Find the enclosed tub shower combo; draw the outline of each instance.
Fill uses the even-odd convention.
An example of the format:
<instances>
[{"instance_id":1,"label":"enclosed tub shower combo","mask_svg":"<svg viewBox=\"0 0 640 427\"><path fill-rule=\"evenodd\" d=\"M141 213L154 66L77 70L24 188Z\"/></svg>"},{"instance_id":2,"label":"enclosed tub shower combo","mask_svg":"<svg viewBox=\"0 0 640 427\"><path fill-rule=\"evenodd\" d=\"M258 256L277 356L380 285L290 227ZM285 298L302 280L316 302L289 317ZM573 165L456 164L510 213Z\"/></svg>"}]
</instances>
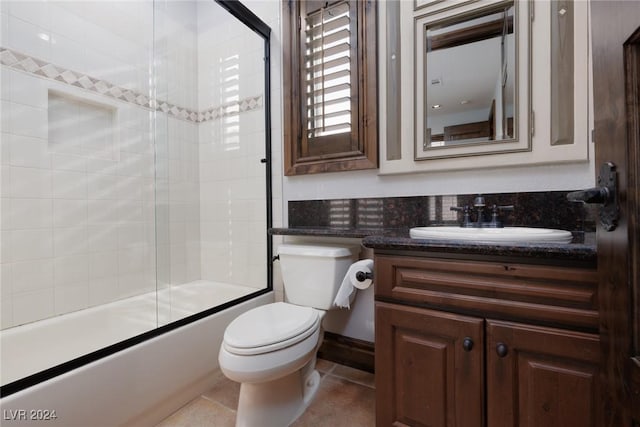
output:
<instances>
[{"instance_id":1,"label":"enclosed tub shower combo","mask_svg":"<svg viewBox=\"0 0 640 427\"><path fill-rule=\"evenodd\" d=\"M22 422L14 408L56 410L58 425L74 425L105 413L104 425L155 421L140 411L206 386L217 363L217 354L225 326L246 309L272 301L271 203L269 26L238 1L202 1L142 0L117 2L57 1L38 2L11 0L1 2L0 74L1 126L0 266L1 270L0 375L3 412ZM87 403L64 408L64 400L86 392ZM271 13L267 4L256 3L261 15ZM117 414L100 409L119 404ZM205 329L211 338L202 340Z\"/></svg>"}]
</instances>

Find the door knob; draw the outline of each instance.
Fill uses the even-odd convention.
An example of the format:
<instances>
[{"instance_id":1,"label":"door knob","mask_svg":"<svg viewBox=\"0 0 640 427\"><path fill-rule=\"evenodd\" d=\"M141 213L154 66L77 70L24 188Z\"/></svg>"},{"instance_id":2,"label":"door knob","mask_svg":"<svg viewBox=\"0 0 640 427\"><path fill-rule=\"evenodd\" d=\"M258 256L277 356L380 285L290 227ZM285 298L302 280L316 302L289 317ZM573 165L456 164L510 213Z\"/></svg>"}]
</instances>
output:
<instances>
[{"instance_id":1,"label":"door knob","mask_svg":"<svg viewBox=\"0 0 640 427\"><path fill-rule=\"evenodd\" d=\"M618 202L617 187L617 175L616 166L612 163L604 163L601 167L597 182L597 187L568 193L566 198L572 202L578 202L602 205L599 212L600 222L603 228L607 231L612 231L617 227L620 211Z\"/></svg>"},{"instance_id":2,"label":"door knob","mask_svg":"<svg viewBox=\"0 0 640 427\"><path fill-rule=\"evenodd\" d=\"M466 352L470 352L473 349L474 343L472 339L468 337L465 337L463 341L463 348Z\"/></svg>"},{"instance_id":3,"label":"door knob","mask_svg":"<svg viewBox=\"0 0 640 427\"><path fill-rule=\"evenodd\" d=\"M508 348L506 344L502 343L498 343L496 347L496 352L500 358L504 358L508 353Z\"/></svg>"}]
</instances>

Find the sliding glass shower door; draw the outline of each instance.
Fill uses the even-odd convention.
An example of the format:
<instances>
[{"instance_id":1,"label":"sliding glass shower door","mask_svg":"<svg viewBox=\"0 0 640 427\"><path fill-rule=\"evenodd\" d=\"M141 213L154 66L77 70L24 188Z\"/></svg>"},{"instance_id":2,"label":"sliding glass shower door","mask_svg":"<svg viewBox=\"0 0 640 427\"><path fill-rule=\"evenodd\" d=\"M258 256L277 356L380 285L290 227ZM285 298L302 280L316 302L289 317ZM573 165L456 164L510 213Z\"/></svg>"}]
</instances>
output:
<instances>
[{"instance_id":1,"label":"sliding glass shower door","mask_svg":"<svg viewBox=\"0 0 640 427\"><path fill-rule=\"evenodd\" d=\"M164 267L158 271L160 322L167 322L247 294L266 286L266 174L261 159L265 159L264 82L264 40L213 1L202 1L190 3L165 1L155 3L155 43L156 97L166 102L156 112L156 133L158 186L156 194L158 205L157 215L158 263ZM190 298L193 293L200 296L195 300Z\"/></svg>"},{"instance_id":2,"label":"sliding glass shower door","mask_svg":"<svg viewBox=\"0 0 640 427\"><path fill-rule=\"evenodd\" d=\"M270 188L268 184L268 85L268 37L249 28L258 20L249 14L239 19L213 0L65 1L36 1L10 0L1 2L0 75L1 84L0 289L0 377L3 396L218 310L233 302L270 290L269 254Z\"/></svg>"}]
</instances>

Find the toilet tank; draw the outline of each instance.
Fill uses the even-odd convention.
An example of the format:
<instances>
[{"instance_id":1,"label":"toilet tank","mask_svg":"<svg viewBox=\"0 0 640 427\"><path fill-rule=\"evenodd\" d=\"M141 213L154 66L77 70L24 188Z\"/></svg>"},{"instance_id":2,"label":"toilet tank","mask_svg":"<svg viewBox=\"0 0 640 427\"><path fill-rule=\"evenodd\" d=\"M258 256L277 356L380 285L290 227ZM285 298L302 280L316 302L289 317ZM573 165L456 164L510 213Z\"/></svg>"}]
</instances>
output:
<instances>
[{"instance_id":1,"label":"toilet tank","mask_svg":"<svg viewBox=\"0 0 640 427\"><path fill-rule=\"evenodd\" d=\"M358 259L359 246L348 246L312 244L281 244L278 248L283 283L287 302L294 304L325 310L331 309L335 296L350 265Z\"/></svg>"}]
</instances>

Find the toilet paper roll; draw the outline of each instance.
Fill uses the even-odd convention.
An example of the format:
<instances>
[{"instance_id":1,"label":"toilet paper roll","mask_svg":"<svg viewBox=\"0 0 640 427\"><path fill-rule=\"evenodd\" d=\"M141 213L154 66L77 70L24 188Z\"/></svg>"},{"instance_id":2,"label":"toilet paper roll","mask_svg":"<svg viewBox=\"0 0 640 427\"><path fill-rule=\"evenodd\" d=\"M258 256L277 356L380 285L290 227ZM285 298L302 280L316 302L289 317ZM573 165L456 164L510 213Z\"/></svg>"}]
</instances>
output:
<instances>
[{"instance_id":1,"label":"toilet paper roll","mask_svg":"<svg viewBox=\"0 0 640 427\"><path fill-rule=\"evenodd\" d=\"M334 300L334 305L340 307L349 309L351 296L356 289L366 289L373 283L372 279L366 279L362 282L357 280L356 276L357 272L372 273L373 269L373 259L365 259L356 262L351 265L344 277L341 285Z\"/></svg>"}]
</instances>

